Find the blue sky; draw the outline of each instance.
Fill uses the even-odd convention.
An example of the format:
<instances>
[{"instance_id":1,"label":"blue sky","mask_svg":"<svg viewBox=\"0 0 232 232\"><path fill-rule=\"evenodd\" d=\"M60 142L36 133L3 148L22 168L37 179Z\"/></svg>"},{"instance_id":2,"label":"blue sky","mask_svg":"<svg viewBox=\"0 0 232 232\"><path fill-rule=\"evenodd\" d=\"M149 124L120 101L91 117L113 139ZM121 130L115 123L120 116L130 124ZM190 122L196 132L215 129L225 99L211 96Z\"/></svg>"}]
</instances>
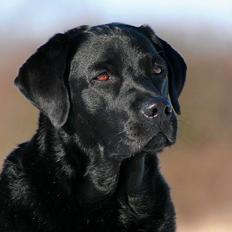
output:
<instances>
[{"instance_id":1,"label":"blue sky","mask_svg":"<svg viewBox=\"0 0 232 232\"><path fill-rule=\"evenodd\" d=\"M137 25L145 23L152 24L167 24L175 25L179 27L186 27L191 26L200 27L206 25L230 32L232 27L232 0L165 0L161 1L143 0L107 0L59 0L53 1L45 0L35 1L29 0L2 0L0 7L0 33L8 34L10 30L16 30L19 36L22 31L26 31L29 36L42 36L57 30L67 29L82 24L96 24L116 21L129 23Z\"/></svg>"}]
</instances>

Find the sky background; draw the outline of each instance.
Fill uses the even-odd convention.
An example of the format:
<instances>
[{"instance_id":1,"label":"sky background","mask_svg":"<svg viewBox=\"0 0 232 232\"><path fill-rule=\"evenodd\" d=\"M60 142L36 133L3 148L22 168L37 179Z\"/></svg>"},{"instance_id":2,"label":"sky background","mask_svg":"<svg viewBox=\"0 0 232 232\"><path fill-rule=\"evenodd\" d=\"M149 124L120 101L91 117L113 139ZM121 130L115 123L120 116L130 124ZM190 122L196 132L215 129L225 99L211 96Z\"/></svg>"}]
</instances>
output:
<instances>
[{"instance_id":1,"label":"sky background","mask_svg":"<svg viewBox=\"0 0 232 232\"><path fill-rule=\"evenodd\" d=\"M129 0L125 1L115 0L110 1L104 0L71 0L67 1L63 0L49 1L42 0L38 1L24 0L2 0L0 8L0 32L4 34L10 33L13 29L18 32L13 35L21 37L25 34L25 30L31 36L42 37L48 33L57 29L66 29L65 21L73 21L74 26L87 23L103 23L115 21L119 22L136 23L141 24L141 21L148 23L152 21L158 24L171 24L176 27L198 27L204 25L217 29L218 32L231 33L232 23L232 0L177 0L154 1L150 0Z\"/></svg>"}]
</instances>

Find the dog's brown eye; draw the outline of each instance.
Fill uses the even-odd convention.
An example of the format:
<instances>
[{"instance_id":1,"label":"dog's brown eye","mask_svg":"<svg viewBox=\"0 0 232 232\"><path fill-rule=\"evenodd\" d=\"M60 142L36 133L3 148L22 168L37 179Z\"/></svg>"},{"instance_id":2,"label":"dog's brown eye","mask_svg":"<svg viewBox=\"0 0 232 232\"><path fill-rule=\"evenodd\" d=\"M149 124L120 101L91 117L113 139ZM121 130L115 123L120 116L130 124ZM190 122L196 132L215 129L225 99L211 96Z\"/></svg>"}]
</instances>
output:
<instances>
[{"instance_id":1,"label":"dog's brown eye","mask_svg":"<svg viewBox=\"0 0 232 232\"><path fill-rule=\"evenodd\" d=\"M99 75L96 77L96 80L101 81L105 81L109 80L110 77L108 73L103 73Z\"/></svg>"},{"instance_id":2,"label":"dog's brown eye","mask_svg":"<svg viewBox=\"0 0 232 232\"><path fill-rule=\"evenodd\" d=\"M162 68L156 65L156 66L153 67L153 74L159 75L158 74L162 73L163 69L162 71Z\"/></svg>"}]
</instances>

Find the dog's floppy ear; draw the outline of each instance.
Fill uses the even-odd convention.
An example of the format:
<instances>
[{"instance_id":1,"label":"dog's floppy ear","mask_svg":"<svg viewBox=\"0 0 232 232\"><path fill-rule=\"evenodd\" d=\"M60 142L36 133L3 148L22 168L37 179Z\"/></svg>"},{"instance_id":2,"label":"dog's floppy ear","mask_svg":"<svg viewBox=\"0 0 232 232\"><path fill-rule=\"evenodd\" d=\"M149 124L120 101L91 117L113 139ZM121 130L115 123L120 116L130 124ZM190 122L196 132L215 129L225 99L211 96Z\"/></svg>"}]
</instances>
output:
<instances>
[{"instance_id":1,"label":"dog's floppy ear","mask_svg":"<svg viewBox=\"0 0 232 232\"><path fill-rule=\"evenodd\" d=\"M69 43L68 39L65 34L58 34L53 37L45 44L38 49L35 54L31 56L21 68L20 67L19 73L15 80L15 84L26 97L43 113L48 117L53 125L57 128L62 127L65 123L67 119L69 112L70 104L69 100L68 91L66 87L64 78L69 50Z\"/></svg>"},{"instance_id":2,"label":"dog's floppy ear","mask_svg":"<svg viewBox=\"0 0 232 232\"><path fill-rule=\"evenodd\" d=\"M166 42L157 36L154 32L150 27L146 25L142 25L142 26L138 28L141 29L144 34L156 45L156 47L160 53L161 56L166 60L168 67L169 90L169 95L173 106L176 112L176 113L180 114L180 106L178 100L178 98L180 95L184 85L186 77L186 73L187 67L184 60L178 52L174 49Z\"/></svg>"}]
</instances>

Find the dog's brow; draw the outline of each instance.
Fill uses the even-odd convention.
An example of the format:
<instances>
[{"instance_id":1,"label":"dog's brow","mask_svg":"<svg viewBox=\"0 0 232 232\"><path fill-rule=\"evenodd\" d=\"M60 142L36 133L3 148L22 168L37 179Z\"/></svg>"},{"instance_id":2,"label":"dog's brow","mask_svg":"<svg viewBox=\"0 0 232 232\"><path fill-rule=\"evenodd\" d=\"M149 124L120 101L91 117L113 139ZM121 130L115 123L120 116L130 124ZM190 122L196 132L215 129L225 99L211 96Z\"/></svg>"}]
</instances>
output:
<instances>
[{"instance_id":1,"label":"dog's brow","mask_svg":"<svg viewBox=\"0 0 232 232\"><path fill-rule=\"evenodd\" d=\"M151 54L147 54L145 55L140 59L143 59L149 61L151 60L153 56Z\"/></svg>"},{"instance_id":2,"label":"dog's brow","mask_svg":"<svg viewBox=\"0 0 232 232\"><path fill-rule=\"evenodd\" d=\"M141 66L148 65L146 64L152 65L153 61L152 63L153 57L152 59L153 56L149 54L145 54L147 55L142 56L139 61L139 63Z\"/></svg>"},{"instance_id":3,"label":"dog's brow","mask_svg":"<svg viewBox=\"0 0 232 232\"><path fill-rule=\"evenodd\" d=\"M90 65L89 69L93 70L97 70L101 69L99 70L105 69L109 70L113 69L114 65L112 61L111 60L108 60L100 62L93 63L95 64Z\"/></svg>"},{"instance_id":4,"label":"dog's brow","mask_svg":"<svg viewBox=\"0 0 232 232\"><path fill-rule=\"evenodd\" d=\"M152 64L156 62L158 62L156 61L161 59L159 58L158 60L159 54L147 54L145 55L142 57L141 56L141 60L143 60L145 62L152 62Z\"/></svg>"}]
</instances>

